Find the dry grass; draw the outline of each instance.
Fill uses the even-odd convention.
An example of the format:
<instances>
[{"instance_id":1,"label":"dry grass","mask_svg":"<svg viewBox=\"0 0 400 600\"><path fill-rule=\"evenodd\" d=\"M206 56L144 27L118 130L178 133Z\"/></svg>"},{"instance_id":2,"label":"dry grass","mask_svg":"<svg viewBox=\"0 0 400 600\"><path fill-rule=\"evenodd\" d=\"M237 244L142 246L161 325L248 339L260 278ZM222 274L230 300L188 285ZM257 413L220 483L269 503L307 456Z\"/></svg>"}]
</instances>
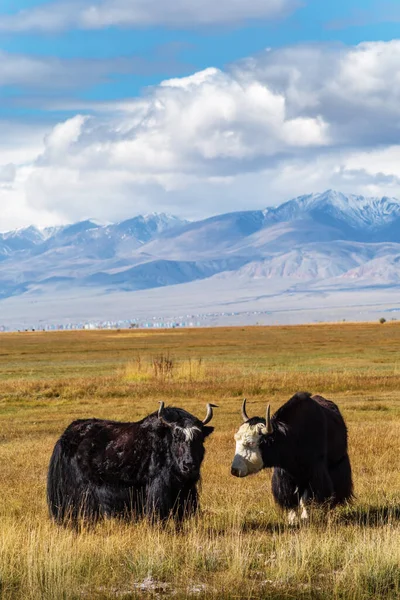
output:
<instances>
[{"instance_id":1,"label":"dry grass","mask_svg":"<svg viewBox=\"0 0 400 600\"><path fill-rule=\"evenodd\" d=\"M341 324L304 327L216 329L181 332L97 332L54 334L9 334L0 336L0 596L5 599L87 599L165 597L188 598L301 598L362 600L400 597L400 325L370 325ZM53 525L48 519L45 498L45 478L50 453L58 436L73 418L94 416L135 420L154 410L162 397L202 417L207 400L221 405L214 418L215 432L207 442L201 498L203 512L177 531L172 523L161 529L142 522L129 525L112 520L78 533ZM351 456L357 497L354 505L326 513L315 509L309 525L291 529L271 499L269 471L241 481L228 474L234 449L233 434L239 424L240 399L247 394L250 414L263 414L268 400L274 410L299 388L325 394L338 402L349 426Z\"/></svg>"}]
</instances>

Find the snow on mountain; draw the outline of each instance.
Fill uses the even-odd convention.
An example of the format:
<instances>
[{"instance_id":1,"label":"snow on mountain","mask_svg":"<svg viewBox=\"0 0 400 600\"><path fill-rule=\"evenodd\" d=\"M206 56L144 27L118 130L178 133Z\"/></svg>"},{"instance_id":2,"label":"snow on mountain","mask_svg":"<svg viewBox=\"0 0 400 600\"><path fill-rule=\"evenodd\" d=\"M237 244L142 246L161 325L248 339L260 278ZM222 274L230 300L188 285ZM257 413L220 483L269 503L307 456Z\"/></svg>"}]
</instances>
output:
<instances>
[{"instance_id":1,"label":"snow on mountain","mask_svg":"<svg viewBox=\"0 0 400 600\"><path fill-rule=\"evenodd\" d=\"M146 243L158 235L164 232L184 225L189 222L182 220L177 217L163 213L153 213L148 215L138 216L133 218L107 227L107 232L110 234L117 233L122 239L134 237L139 243Z\"/></svg>"},{"instance_id":2,"label":"snow on mountain","mask_svg":"<svg viewBox=\"0 0 400 600\"><path fill-rule=\"evenodd\" d=\"M292 221L301 216L325 217L327 224L331 225L336 222L340 222L354 229L362 229L366 231L373 232L386 227L400 218L400 201L394 198L384 197L380 198L374 197L367 198L363 196L348 195L328 189L325 193L304 195L283 204L270 214L270 218L282 221Z\"/></svg>"},{"instance_id":3,"label":"snow on mountain","mask_svg":"<svg viewBox=\"0 0 400 600\"><path fill-rule=\"evenodd\" d=\"M42 228L38 231L40 231L42 238L43 242L50 238L56 235L63 227L64 226L51 226L49 227Z\"/></svg>"},{"instance_id":4,"label":"snow on mountain","mask_svg":"<svg viewBox=\"0 0 400 600\"><path fill-rule=\"evenodd\" d=\"M0 255L8 256L15 252L22 250L28 250L43 242L44 237L41 231L37 228L33 226L30 226L25 228L21 228L16 230L0 234Z\"/></svg>"},{"instance_id":5,"label":"snow on mountain","mask_svg":"<svg viewBox=\"0 0 400 600\"><path fill-rule=\"evenodd\" d=\"M189 258L195 260L200 258L220 256L221 252L254 258L268 256L273 252L286 252L295 246L315 242L325 243L339 240L375 243L392 241L400 243L400 200L385 198L368 198L352 195L348 196L329 190L321 194L312 194L296 198L277 207L264 210L244 211L219 215L189 224L178 231L170 231L159 237L145 247L148 252L154 255L176 259Z\"/></svg>"},{"instance_id":6,"label":"snow on mountain","mask_svg":"<svg viewBox=\"0 0 400 600\"><path fill-rule=\"evenodd\" d=\"M58 230L53 238L71 238L85 232L95 229L99 229L99 227L94 221L90 220L86 220L70 225L68 225Z\"/></svg>"},{"instance_id":7,"label":"snow on mountain","mask_svg":"<svg viewBox=\"0 0 400 600\"><path fill-rule=\"evenodd\" d=\"M23 251L29 251L42 244L45 238L42 232L37 228L33 226L22 228L10 232L0 233L0 261L2 261L13 256L17 253Z\"/></svg>"},{"instance_id":8,"label":"snow on mountain","mask_svg":"<svg viewBox=\"0 0 400 600\"><path fill-rule=\"evenodd\" d=\"M43 229L32 227L0 234L0 267L1 297L20 295L32 289L38 293L69 288L111 291L145 289L187 283L206 278L220 281L265 282L266 287L287 281L288 286L300 284L314 290L322 286L347 287L356 281L358 285L398 285L400 278L400 202L393 198L367 198L328 190L323 193L300 196L275 208L227 213L191 223L167 214L151 214L137 217L113 224L100 224L92 219L69 225Z\"/></svg>"}]
</instances>

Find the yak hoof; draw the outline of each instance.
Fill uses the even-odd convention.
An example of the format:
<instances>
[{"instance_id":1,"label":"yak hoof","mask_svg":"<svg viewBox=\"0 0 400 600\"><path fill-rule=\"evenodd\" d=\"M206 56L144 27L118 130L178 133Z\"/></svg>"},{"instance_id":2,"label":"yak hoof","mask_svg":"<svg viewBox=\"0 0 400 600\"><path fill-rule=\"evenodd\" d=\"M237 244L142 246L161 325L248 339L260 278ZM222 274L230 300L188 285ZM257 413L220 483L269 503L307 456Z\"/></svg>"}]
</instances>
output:
<instances>
[{"instance_id":1,"label":"yak hoof","mask_svg":"<svg viewBox=\"0 0 400 600\"><path fill-rule=\"evenodd\" d=\"M290 510L288 514L288 522L289 526L294 526L297 524L298 520L295 510Z\"/></svg>"}]
</instances>

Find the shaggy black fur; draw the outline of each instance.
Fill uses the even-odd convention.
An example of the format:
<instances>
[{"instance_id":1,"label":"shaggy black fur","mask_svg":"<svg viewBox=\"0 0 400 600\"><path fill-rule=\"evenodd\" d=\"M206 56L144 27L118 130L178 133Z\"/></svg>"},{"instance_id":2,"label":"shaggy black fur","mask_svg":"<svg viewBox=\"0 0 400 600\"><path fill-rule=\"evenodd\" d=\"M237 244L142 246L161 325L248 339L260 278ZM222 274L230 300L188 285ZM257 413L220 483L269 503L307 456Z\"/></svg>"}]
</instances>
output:
<instances>
[{"instance_id":1,"label":"shaggy black fur","mask_svg":"<svg viewBox=\"0 0 400 600\"><path fill-rule=\"evenodd\" d=\"M215 428L203 425L201 421L183 409L168 407L163 410L163 420L155 412L138 422L124 423L97 419L77 420L70 424L56 444L49 465L47 485L47 498L51 516L60 523L70 520L75 523L79 517L95 520L104 516L118 516L128 518L147 515L153 518L165 519L172 516L180 520L198 509L197 485L200 479L200 469L205 453L204 440ZM183 429L192 427L193 439L186 439Z\"/></svg>"},{"instance_id":2,"label":"shaggy black fur","mask_svg":"<svg viewBox=\"0 0 400 600\"><path fill-rule=\"evenodd\" d=\"M284 508L291 509L298 506L301 498L306 502L312 500L318 503L326 502L333 506L344 503L353 497L353 489L351 469L347 448L347 429L343 418L336 404L318 395L313 396L305 391L297 393L272 416L273 433L263 437L260 446L264 467L275 467L272 479L272 493L277 503ZM265 422L265 420L256 417L248 422Z\"/></svg>"}]
</instances>

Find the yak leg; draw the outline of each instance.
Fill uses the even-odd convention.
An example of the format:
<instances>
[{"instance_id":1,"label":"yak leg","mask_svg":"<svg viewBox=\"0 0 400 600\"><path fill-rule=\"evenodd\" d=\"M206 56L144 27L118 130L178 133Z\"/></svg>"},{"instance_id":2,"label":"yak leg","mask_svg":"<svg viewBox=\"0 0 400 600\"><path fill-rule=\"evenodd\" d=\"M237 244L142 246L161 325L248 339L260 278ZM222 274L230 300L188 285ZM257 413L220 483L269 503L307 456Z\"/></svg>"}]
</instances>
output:
<instances>
[{"instance_id":1,"label":"yak leg","mask_svg":"<svg viewBox=\"0 0 400 600\"><path fill-rule=\"evenodd\" d=\"M273 472L272 481L272 493L277 504L284 509L293 509L298 507L299 503L299 491L297 483L293 477L286 471L280 468L275 468Z\"/></svg>"},{"instance_id":2,"label":"yak leg","mask_svg":"<svg viewBox=\"0 0 400 600\"><path fill-rule=\"evenodd\" d=\"M329 471L333 486L334 497L332 504L334 505L343 503L352 499L353 495L352 473L348 455L346 454L340 462L332 468Z\"/></svg>"},{"instance_id":3,"label":"yak leg","mask_svg":"<svg viewBox=\"0 0 400 600\"><path fill-rule=\"evenodd\" d=\"M157 518L164 520L173 517L180 521L190 514L194 514L198 508L198 495L196 485L191 485L183 488L178 492L167 487L162 479L153 481L147 491L147 495L145 509L146 514L152 519Z\"/></svg>"},{"instance_id":4,"label":"yak leg","mask_svg":"<svg viewBox=\"0 0 400 600\"><path fill-rule=\"evenodd\" d=\"M326 467L324 464L320 464L315 469L310 478L307 486L301 498L303 508L303 512L307 503L314 501L320 504L332 499L334 492L332 480ZM304 514L308 513L306 510Z\"/></svg>"},{"instance_id":5,"label":"yak leg","mask_svg":"<svg viewBox=\"0 0 400 600\"><path fill-rule=\"evenodd\" d=\"M300 506L302 510L301 512L300 519L303 521L307 521L309 516L308 513L306 506L306 504L303 498L304 494L303 495L300 500Z\"/></svg>"},{"instance_id":6,"label":"yak leg","mask_svg":"<svg viewBox=\"0 0 400 600\"><path fill-rule=\"evenodd\" d=\"M161 479L155 479L147 489L147 492L144 504L144 513L152 520L158 519L165 520L169 517L174 504L174 498L171 497L171 492L165 484L165 482Z\"/></svg>"},{"instance_id":7,"label":"yak leg","mask_svg":"<svg viewBox=\"0 0 400 600\"><path fill-rule=\"evenodd\" d=\"M275 468L273 472L272 481L272 491L275 501L281 508L288 509L288 519L289 525L294 525L298 522L296 510L299 505L299 499L302 493L301 489L292 476L286 471L280 468Z\"/></svg>"},{"instance_id":8,"label":"yak leg","mask_svg":"<svg viewBox=\"0 0 400 600\"><path fill-rule=\"evenodd\" d=\"M198 494L197 490L196 485L192 485L182 489L180 491L174 506L174 517L175 515L180 522L186 517L194 515L197 511L199 507L198 498Z\"/></svg>"}]
</instances>

